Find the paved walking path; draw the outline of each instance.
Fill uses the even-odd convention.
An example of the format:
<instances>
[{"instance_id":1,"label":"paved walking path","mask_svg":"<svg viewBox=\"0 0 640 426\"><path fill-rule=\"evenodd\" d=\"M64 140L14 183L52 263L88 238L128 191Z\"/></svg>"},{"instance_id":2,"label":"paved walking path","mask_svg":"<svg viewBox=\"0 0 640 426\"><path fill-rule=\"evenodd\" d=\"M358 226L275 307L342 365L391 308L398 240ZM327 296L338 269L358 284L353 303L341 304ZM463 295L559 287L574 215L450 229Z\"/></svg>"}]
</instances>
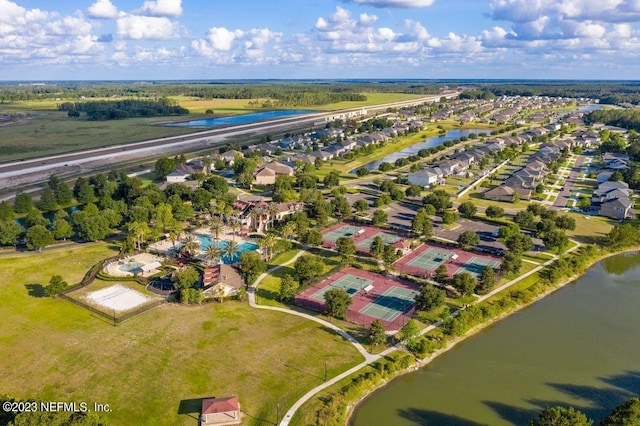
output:
<instances>
[{"instance_id":1,"label":"paved walking path","mask_svg":"<svg viewBox=\"0 0 640 426\"><path fill-rule=\"evenodd\" d=\"M305 250L300 250L292 259L280 265L274 267L261 274L249 288L248 291L248 297L250 306L254 308L268 310L277 311L305 318L319 323L335 331L346 340L352 344L362 354L366 361L376 358L376 356L372 355L352 336L332 323L305 313L300 312L285 308L261 305L257 305L255 298L256 289L259 283L266 277L277 270L294 262L303 254L307 251Z\"/></svg>"}]
</instances>

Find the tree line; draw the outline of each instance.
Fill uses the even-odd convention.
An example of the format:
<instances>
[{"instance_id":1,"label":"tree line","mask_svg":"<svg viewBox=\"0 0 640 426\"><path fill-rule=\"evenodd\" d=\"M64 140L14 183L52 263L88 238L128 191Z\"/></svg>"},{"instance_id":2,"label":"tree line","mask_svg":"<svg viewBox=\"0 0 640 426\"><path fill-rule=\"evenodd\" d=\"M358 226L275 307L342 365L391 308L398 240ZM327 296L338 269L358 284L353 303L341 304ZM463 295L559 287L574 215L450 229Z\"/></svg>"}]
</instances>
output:
<instances>
[{"instance_id":1,"label":"tree line","mask_svg":"<svg viewBox=\"0 0 640 426\"><path fill-rule=\"evenodd\" d=\"M131 99L107 101L67 102L61 103L57 107L59 111L67 111L70 117L79 117L83 111L90 120L111 120L124 119L134 117L145 117L162 116L185 115L189 114L189 110L180 106L174 101L164 98L157 100L141 100Z\"/></svg>"}]
</instances>

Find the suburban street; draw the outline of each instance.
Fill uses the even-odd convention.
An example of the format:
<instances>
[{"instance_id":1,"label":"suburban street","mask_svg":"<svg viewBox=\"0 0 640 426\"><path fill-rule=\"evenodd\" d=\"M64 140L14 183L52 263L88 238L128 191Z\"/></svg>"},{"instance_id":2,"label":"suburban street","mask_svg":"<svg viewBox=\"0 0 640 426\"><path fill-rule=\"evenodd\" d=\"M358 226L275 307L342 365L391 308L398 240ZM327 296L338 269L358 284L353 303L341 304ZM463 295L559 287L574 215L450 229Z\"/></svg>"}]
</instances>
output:
<instances>
[{"instance_id":1,"label":"suburban street","mask_svg":"<svg viewBox=\"0 0 640 426\"><path fill-rule=\"evenodd\" d=\"M565 179L564 184L555 201L553 204L553 206L559 209L564 208L569 206L567 204L569 200L571 192L575 184L577 183L580 171L585 160L585 155L579 155L576 159L574 164L570 170L567 178Z\"/></svg>"}]
</instances>

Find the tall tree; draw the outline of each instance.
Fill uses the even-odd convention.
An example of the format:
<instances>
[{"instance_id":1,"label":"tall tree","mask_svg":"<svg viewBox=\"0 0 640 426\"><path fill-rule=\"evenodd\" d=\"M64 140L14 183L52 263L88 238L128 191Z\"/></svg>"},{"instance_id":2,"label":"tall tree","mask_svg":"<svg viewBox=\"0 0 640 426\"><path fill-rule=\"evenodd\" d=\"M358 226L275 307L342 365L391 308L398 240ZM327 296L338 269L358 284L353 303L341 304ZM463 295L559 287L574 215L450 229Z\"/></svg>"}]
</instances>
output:
<instances>
[{"instance_id":1,"label":"tall tree","mask_svg":"<svg viewBox=\"0 0 640 426\"><path fill-rule=\"evenodd\" d=\"M352 303L352 300L348 293L343 289L334 288L327 291L324 295L326 310L327 315L339 319L346 319L346 314L349 307Z\"/></svg>"},{"instance_id":2,"label":"tall tree","mask_svg":"<svg viewBox=\"0 0 640 426\"><path fill-rule=\"evenodd\" d=\"M473 217L477 212L477 207L471 202L469 201L461 203L458 207L458 211L463 217L468 218L473 218Z\"/></svg>"},{"instance_id":3,"label":"tall tree","mask_svg":"<svg viewBox=\"0 0 640 426\"><path fill-rule=\"evenodd\" d=\"M416 309L426 311L430 311L442 305L444 302L447 293L443 290L438 288L430 284L426 283L421 285L419 293L415 297Z\"/></svg>"},{"instance_id":4,"label":"tall tree","mask_svg":"<svg viewBox=\"0 0 640 426\"><path fill-rule=\"evenodd\" d=\"M49 230L45 227L41 225L36 225L28 229L26 236L26 243L28 248L33 249L40 251L45 247L49 245L53 244L54 240L53 236Z\"/></svg>"},{"instance_id":5,"label":"tall tree","mask_svg":"<svg viewBox=\"0 0 640 426\"><path fill-rule=\"evenodd\" d=\"M587 418L585 414L571 407L568 408L558 406L547 408L540 414L538 418L530 423L531 426L590 426L593 424L593 420Z\"/></svg>"},{"instance_id":6,"label":"tall tree","mask_svg":"<svg viewBox=\"0 0 640 426\"><path fill-rule=\"evenodd\" d=\"M41 195L40 199L38 202L38 208L42 211L54 211L57 207L57 200L55 195L52 189L46 188Z\"/></svg>"},{"instance_id":7,"label":"tall tree","mask_svg":"<svg viewBox=\"0 0 640 426\"><path fill-rule=\"evenodd\" d=\"M285 274L281 280L279 291L277 298L278 301L284 303L292 302L296 296L299 285L290 274Z\"/></svg>"},{"instance_id":8,"label":"tall tree","mask_svg":"<svg viewBox=\"0 0 640 426\"><path fill-rule=\"evenodd\" d=\"M473 275L468 272L461 272L463 273L458 273L453 276L452 283L453 287L454 287L464 295L467 296L472 295L477 283Z\"/></svg>"},{"instance_id":9,"label":"tall tree","mask_svg":"<svg viewBox=\"0 0 640 426\"><path fill-rule=\"evenodd\" d=\"M480 238L474 231L470 230L466 230L458 236L457 241L461 248L467 249L480 243Z\"/></svg>"},{"instance_id":10,"label":"tall tree","mask_svg":"<svg viewBox=\"0 0 640 426\"><path fill-rule=\"evenodd\" d=\"M56 198L57 203L62 206L69 205L72 201L73 197L73 193L69 186L66 182L60 182L57 187L54 191Z\"/></svg>"},{"instance_id":11,"label":"tall tree","mask_svg":"<svg viewBox=\"0 0 640 426\"><path fill-rule=\"evenodd\" d=\"M65 240L68 238L72 237L74 233L72 228L68 221L61 219L56 219L53 224L52 230L54 238L58 240L61 239Z\"/></svg>"},{"instance_id":12,"label":"tall tree","mask_svg":"<svg viewBox=\"0 0 640 426\"><path fill-rule=\"evenodd\" d=\"M354 243L352 238L348 237L339 237L336 242L336 247L339 253L341 254L343 262L346 264L351 264L356 253L356 247Z\"/></svg>"},{"instance_id":13,"label":"tall tree","mask_svg":"<svg viewBox=\"0 0 640 426\"><path fill-rule=\"evenodd\" d=\"M387 342L387 337L385 329L382 323L379 319L375 319L371 324L369 331L369 338L371 345L375 347L385 345Z\"/></svg>"},{"instance_id":14,"label":"tall tree","mask_svg":"<svg viewBox=\"0 0 640 426\"><path fill-rule=\"evenodd\" d=\"M156 161L154 168L154 173L157 179L162 179L170 173L176 168L176 164L174 160L166 157L162 157Z\"/></svg>"},{"instance_id":15,"label":"tall tree","mask_svg":"<svg viewBox=\"0 0 640 426\"><path fill-rule=\"evenodd\" d=\"M313 277L319 276L322 272L323 268L323 264L322 260L318 257L313 255L303 255L296 259L294 264L294 268L297 274L300 284L303 285L305 281Z\"/></svg>"},{"instance_id":16,"label":"tall tree","mask_svg":"<svg viewBox=\"0 0 640 426\"><path fill-rule=\"evenodd\" d=\"M478 277L479 282L478 287L479 291L483 292L487 292L493 288L497 283L497 277L494 268L490 266L486 266L481 272Z\"/></svg>"},{"instance_id":17,"label":"tall tree","mask_svg":"<svg viewBox=\"0 0 640 426\"><path fill-rule=\"evenodd\" d=\"M28 212L33 209L33 202L32 198L28 193L20 192L16 194L14 202L14 208L15 212L20 214Z\"/></svg>"},{"instance_id":18,"label":"tall tree","mask_svg":"<svg viewBox=\"0 0 640 426\"><path fill-rule=\"evenodd\" d=\"M611 412L600 424L600 426L631 426L640 425L640 398L634 397L624 403L614 408Z\"/></svg>"},{"instance_id":19,"label":"tall tree","mask_svg":"<svg viewBox=\"0 0 640 426\"><path fill-rule=\"evenodd\" d=\"M261 274L267 270L267 264L262 259L258 253L254 251L247 251L240 255L239 262L241 271L244 273L246 282L250 284Z\"/></svg>"},{"instance_id":20,"label":"tall tree","mask_svg":"<svg viewBox=\"0 0 640 426\"><path fill-rule=\"evenodd\" d=\"M193 287L197 283L199 279L199 274L197 270L191 266L186 266L174 272L172 276L172 280L176 289L180 290Z\"/></svg>"},{"instance_id":21,"label":"tall tree","mask_svg":"<svg viewBox=\"0 0 640 426\"><path fill-rule=\"evenodd\" d=\"M388 216L386 212L382 210L378 209L377 208L374 212L372 219L372 223L375 227L376 226L384 224L388 221Z\"/></svg>"},{"instance_id":22,"label":"tall tree","mask_svg":"<svg viewBox=\"0 0 640 426\"><path fill-rule=\"evenodd\" d=\"M0 204L0 221L12 221L15 217L15 213L11 205L6 201L1 201Z\"/></svg>"},{"instance_id":23,"label":"tall tree","mask_svg":"<svg viewBox=\"0 0 640 426\"><path fill-rule=\"evenodd\" d=\"M68 283L59 275L53 275L50 280L48 285L44 289L45 296L54 296L61 293L68 287Z\"/></svg>"},{"instance_id":24,"label":"tall tree","mask_svg":"<svg viewBox=\"0 0 640 426\"><path fill-rule=\"evenodd\" d=\"M10 221L0 220L0 245L9 246L14 246L19 242L20 237L24 232L24 228L20 225L12 220Z\"/></svg>"}]
</instances>

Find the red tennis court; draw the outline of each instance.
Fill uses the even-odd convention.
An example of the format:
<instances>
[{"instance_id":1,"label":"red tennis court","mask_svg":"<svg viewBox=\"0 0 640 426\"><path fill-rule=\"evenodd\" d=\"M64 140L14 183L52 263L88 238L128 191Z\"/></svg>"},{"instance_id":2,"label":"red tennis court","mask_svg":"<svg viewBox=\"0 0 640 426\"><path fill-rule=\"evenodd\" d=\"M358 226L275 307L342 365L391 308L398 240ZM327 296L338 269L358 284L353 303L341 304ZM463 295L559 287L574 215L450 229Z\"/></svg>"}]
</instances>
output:
<instances>
[{"instance_id":1,"label":"red tennis court","mask_svg":"<svg viewBox=\"0 0 640 426\"><path fill-rule=\"evenodd\" d=\"M324 295L329 289L338 288L345 290L352 297L352 303L347 312L347 320L368 327L374 320L379 319L387 330L398 330L410 319L414 311L414 297L419 291L419 286L413 283L354 268L348 267L332 275L314 286L307 289L296 297L296 303L300 306L321 312L325 311Z\"/></svg>"},{"instance_id":2,"label":"red tennis court","mask_svg":"<svg viewBox=\"0 0 640 426\"><path fill-rule=\"evenodd\" d=\"M499 257L489 255L473 253L457 248L447 247L435 244L423 244L415 250L399 259L394 265L395 269L401 274L405 274L428 278L432 276L434 271L441 265L445 266L450 277L457 273L468 272L476 277L485 267L490 266L496 269L500 266L501 262Z\"/></svg>"},{"instance_id":3,"label":"red tennis court","mask_svg":"<svg viewBox=\"0 0 640 426\"><path fill-rule=\"evenodd\" d=\"M323 246L329 248L336 248L336 242L339 238L346 237L352 238L358 252L369 254L371 243L376 236L380 236L385 244L399 244L405 237L391 231L383 230L373 226L358 224L339 223L330 227L323 231Z\"/></svg>"}]
</instances>

